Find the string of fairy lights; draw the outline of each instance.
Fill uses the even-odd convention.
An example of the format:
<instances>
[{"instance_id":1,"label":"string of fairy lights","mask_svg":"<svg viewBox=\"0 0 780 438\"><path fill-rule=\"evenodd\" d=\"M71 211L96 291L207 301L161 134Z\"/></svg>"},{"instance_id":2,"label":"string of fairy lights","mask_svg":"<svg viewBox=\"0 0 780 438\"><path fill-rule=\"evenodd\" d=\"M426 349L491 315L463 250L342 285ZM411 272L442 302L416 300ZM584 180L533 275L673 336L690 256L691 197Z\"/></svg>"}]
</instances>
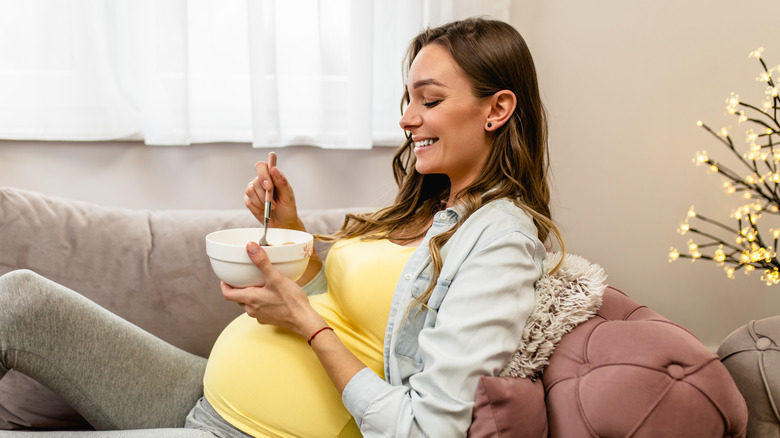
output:
<instances>
[{"instance_id":1,"label":"string of fairy lights","mask_svg":"<svg viewBox=\"0 0 780 438\"><path fill-rule=\"evenodd\" d=\"M765 99L759 107L740 100L739 95L732 93L726 101L728 113L738 118L739 125L746 124L745 137L746 151L740 152L726 127L716 131L700 121L696 123L715 137L736 157L740 172L727 167L713 158L705 151L697 152L694 161L697 166L707 166L710 173L716 173L724 177L723 188L727 194L741 196L745 203L731 211L732 226L702 215L692 205L678 231L681 235L692 235L687 242L687 252L683 253L674 247L670 248L668 261L672 262L680 258L710 260L723 267L728 278L734 278L737 271L743 270L747 275L756 270L763 272L761 278L768 286L780 284L780 262L777 257L780 228L759 227L759 222L763 217L780 215L780 125L777 118L780 107L780 65L768 69L763 57L763 47L750 53L749 57L759 61L763 69L757 80L765 84Z\"/></svg>"}]
</instances>

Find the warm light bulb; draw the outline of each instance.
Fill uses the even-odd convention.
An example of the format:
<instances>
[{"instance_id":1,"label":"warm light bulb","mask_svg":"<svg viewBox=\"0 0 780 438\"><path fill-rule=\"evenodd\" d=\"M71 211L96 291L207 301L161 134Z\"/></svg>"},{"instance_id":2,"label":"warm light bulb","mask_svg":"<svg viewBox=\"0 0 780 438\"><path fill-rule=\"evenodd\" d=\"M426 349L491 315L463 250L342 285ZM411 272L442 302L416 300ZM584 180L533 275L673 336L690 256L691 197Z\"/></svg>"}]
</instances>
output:
<instances>
[{"instance_id":1,"label":"warm light bulb","mask_svg":"<svg viewBox=\"0 0 780 438\"><path fill-rule=\"evenodd\" d=\"M765 47L759 47L759 48L755 50L750 52L749 57L749 58L753 58L754 57L760 60L765 49L763 48Z\"/></svg>"},{"instance_id":2,"label":"warm light bulb","mask_svg":"<svg viewBox=\"0 0 780 438\"><path fill-rule=\"evenodd\" d=\"M736 94L732 92L729 97L726 101L728 105L727 106L727 112L730 114L736 114L737 112L737 107L739 104L739 96Z\"/></svg>"},{"instance_id":3,"label":"warm light bulb","mask_svg":"<svg viewBox=\"0 0 780 438\"><path fill-rule=\"evenodd\" d=\"M725 252L723 251L723 247L724 246L720 245L714 254L714 260L719 263L719 266L723 264L726 258Z\"/></svg>"},{"instance_id":4,"label":"warm light bulb","mask_svg":"<svg viewBox=\"0 0 780 438\"><path fill-rule=\"evenodd\" d=\"M670 263L676 260L680 257L680 255L679 251L675 248L674 247L670 247L670 251L668 255L669 257L669 261Z\"/></svg>"}]
</instances>

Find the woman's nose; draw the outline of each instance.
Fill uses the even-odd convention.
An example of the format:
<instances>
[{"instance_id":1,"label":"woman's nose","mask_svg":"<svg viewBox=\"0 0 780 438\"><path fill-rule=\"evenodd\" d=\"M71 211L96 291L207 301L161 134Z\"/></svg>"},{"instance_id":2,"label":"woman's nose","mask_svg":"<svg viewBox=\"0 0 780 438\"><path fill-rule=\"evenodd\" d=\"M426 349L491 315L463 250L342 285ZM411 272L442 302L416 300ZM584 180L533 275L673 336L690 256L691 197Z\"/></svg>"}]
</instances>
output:
<instances>
[{"instance_id":1,"label":"woman's nose","mask_svg":"<svg viewBox=\"0 0 780 438\"><path fill-rule=\"evenodd\" d=\"M404 111L402 116L399 122L400 127L406 131L410 131L414 128L420 126L421 122L421 117L413 111L412 107L408 106Z\"/></svg>"}]
</instances>

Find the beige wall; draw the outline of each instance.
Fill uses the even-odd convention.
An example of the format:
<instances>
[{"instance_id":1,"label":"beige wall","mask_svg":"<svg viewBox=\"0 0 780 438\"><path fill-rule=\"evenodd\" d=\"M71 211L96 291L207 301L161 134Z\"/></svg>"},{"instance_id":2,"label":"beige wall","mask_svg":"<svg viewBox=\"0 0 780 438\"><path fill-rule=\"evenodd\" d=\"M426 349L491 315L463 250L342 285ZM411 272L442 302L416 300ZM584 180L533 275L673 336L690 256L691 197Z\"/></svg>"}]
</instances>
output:
<instances>
[{"instance_id":1,"label":"beige wall","mask_svg":"<svg viewBox=\"0 0 780 438\"><path fill-rule=\"evenodd\" d=\"M732 90L744 95L763 93L756 81L758 64L746 55L758 46L766 46L765 57L771 66L780 63L780 45L772 46L779 35L774 21L780 14L780 1L666 0L651 2L557 0L553 1L513 0L512 22L524 35L534 54L551 123L551 154L555 189L554 211L568 242L569 250L604 266L612 284L676 322L686 325L709 346L717 345L729 332L747 321L780 313L780 288L763 287L757 275L730 281L714 263L666 262L669 246L683 246L687 239L674 232L691 204L724 219L735 202L719 192L720 180L690 163L696 150L720 151L717 144L694 124L699 118L717 127L734 123L725 116L725 99ZM0 184L111 205L138 208L242 208L241 192L252 175L252 162L265 157L267 150L232 144L179 147L149 147L134 143L71 144L0 141ZM297 147L278 150L281 165L294 183L301 208L379 206L391 200L394 188L389 165L392 148L356 152Z\"/></svg>"}]
</instances>

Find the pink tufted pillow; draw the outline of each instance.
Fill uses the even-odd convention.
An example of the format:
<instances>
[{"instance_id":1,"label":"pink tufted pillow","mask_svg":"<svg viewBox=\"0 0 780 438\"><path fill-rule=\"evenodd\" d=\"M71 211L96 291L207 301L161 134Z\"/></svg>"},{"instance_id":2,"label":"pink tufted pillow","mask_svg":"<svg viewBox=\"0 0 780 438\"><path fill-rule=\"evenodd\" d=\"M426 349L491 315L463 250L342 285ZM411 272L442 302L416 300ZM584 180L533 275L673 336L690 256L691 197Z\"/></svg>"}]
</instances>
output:
<instances>
[{"instance_id":1,"label":"pink tufted pillow","mask_svg":"<svg viewBox=\"0 0 780 438\"><path fill-rule=\"evenodd\" d=\"M714 354L704 347L696 337L683 327L638 304L613 287L605 291L603 304L597 315L574 329L563 338L543 375L543 382L546 390L548 418L551 436L570 437L613 436L653 437L664 436L705 437L744 436L747 416L745 403L725 368Z\"/></svg>"},{"instance_id":2,"label":"pink tufted pillow","mask_svg":"<svg viewBox=\"0 0 780 438\"><path fill-rule=\"evenodd\" d=\"M485 377L480 380L470 437L539 437L538 425L545 421L550 437L576 438L581 437L745 437L748 408L725 367L693 334L646 307L638 304L616 289L609 287L604 292L602 306L596 315L563 336L541 378L546 398L534 393L531 380L505 377ZM524 411L533 403L534 414L530 416Z\"/></svg>"}]
</instances>

